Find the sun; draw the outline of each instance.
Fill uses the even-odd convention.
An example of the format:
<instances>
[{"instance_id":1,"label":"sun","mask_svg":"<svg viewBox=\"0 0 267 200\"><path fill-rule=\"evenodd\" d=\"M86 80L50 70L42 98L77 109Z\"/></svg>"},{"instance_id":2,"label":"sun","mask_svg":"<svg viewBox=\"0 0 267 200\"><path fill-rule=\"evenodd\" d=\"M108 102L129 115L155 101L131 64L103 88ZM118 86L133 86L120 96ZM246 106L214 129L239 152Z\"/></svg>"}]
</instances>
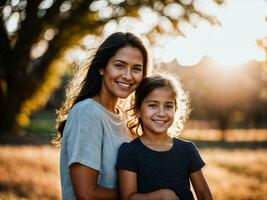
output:
<instances>
[{"instance_id":1,"label":"sun","mask_svg":"<svg viewBox=\"0 0 267 200\"><path fill-rule=\"evenodd\" d=\"M193 26L188 23L184 22L182 28L186 36L187 37L173 37L171 40L169 37L160 39L165 44L160 53L158 49L158 54L163 62L169 62L175 58L179 64L186 66L190 66L196 64L201 60L203 56L208 56L215 60L223 66L230 68L247 62L250 60L264 61L265 57L265 51L258 46L257 45L256 39L264 38L267 34L267 25L266 18L267 2L264 0L259 0L255 1L251 0L232 0L230 1L225 1L225 5L216 7L213 6L213 14L221 21L221 25L213 26L203 20L198 23L197 28L193 28Z\"/></svg>"}]
</instances>

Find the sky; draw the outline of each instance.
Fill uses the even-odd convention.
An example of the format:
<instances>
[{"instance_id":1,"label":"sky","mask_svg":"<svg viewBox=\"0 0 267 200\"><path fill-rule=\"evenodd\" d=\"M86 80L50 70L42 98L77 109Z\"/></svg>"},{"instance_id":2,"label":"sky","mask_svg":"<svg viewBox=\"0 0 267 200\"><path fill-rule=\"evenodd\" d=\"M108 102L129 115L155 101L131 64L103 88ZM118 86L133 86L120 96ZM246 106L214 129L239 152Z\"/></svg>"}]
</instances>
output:
<instances>
[{"instance_id":1,"label":"sky","mask_svg":"<svg viewBox=\"0 0 267 200\"><path fill-rule=\"evenodd\" d=\"M166 38L166 45L162 50L158 52L164 62L169 62L175 58L179 63L186 66L197 64L203 56L207 55L223 65L228 66L242 64L250 60L264 61L265 57L265 53L264 50L258 47L256 41L257 39L261 39L267 36L267 0L236 0L226 1L226 4L222 6L217 6L207 3L210 1L206 0L206 4L202 2L200 5L218 18L221 23L221 26L213 26L205 21L198 22L197 28L193 28L190 24L186 23L181 24L181 29L183 29L186 37L179 36L175 38Z\"/></svg>"},{"instance_id":2,"label":"sky","mask_svg":"<svg viewBox=\"0 0 267 200\"><path fill-rule=\"evenodd\" d=\"M144 41L149 47L150 55L158 62L163 62L167 63L176 59L178 63L184 66L189 66L197 64L204 56L208 56L216 61L226 68L245 63L251 60L263 61L266 57L264 50L257 45L257 39L262 39L267 36L267 0L225 0L224 5L217 5L211 0L199 0L194 2L196 8L207 14L215 16L220 21L220 25L212 25L208 22L200 19L198 15L192 15L189 23L185 21L180 21L178 26L185 36L174 36L168 35L158 36L156 45L151 46L145 37ZM106 37L113 32L118 31L130 31L140 35L147 33L154 27L155 23L159 23L162 28L172 32L172 27L164 18L157 15L147 8L144 8L139 11L141 21L136 19L127 18L122 18L119 22L111 21L104 27L104 35ZM184 10L180 7L172 5L163 11L171 17L179 17L183 14ZM190 4L193 0L182 0L181 2Z\"/></svg>"}]
</instances>

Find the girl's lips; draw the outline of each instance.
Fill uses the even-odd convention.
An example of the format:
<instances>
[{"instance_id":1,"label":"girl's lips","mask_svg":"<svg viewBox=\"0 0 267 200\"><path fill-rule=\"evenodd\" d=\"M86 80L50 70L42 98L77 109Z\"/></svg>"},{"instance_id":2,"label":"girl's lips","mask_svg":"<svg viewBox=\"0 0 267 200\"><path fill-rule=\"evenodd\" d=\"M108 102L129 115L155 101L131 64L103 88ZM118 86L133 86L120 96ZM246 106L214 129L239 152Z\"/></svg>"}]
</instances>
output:
<instances>
[{"instance_id":1,"label":"girl's lips","mask_svg":"<svg viewBox=\"0 0 267 200\"><path fill-rule=\"evenodd\" d=\"M151 120L154 122L158 124L162 125L168 122L166 121L168 120Z\"/></svg>"}]
</instances>

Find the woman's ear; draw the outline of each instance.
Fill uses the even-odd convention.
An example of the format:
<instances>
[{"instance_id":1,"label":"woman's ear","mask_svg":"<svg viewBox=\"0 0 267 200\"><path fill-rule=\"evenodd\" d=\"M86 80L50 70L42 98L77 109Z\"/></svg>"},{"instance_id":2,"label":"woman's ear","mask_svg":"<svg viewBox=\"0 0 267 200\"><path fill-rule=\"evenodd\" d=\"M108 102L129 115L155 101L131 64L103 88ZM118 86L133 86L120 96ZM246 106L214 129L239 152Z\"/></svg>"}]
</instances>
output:
<instances>
[{"instance_id":1,"label":"woman's ear","mask_svg":"<svg viewBox=\"0 0 267 200\"><path fill-rule=\"evenodd\" d=\"M137 118L140 118L141 116L140 110L138 109L135 111Z\"/></svg>"},{"instance_id":2,"label":"woman's ear","mask_svg":"<svg viewBox=\"0 0 267 200\"><path fill-rule=\"evenodd\" d=\"M99 68L99 73L102 77L103 73L104 73L102 68L100 70Z\"/></svg>"}]
</instances>

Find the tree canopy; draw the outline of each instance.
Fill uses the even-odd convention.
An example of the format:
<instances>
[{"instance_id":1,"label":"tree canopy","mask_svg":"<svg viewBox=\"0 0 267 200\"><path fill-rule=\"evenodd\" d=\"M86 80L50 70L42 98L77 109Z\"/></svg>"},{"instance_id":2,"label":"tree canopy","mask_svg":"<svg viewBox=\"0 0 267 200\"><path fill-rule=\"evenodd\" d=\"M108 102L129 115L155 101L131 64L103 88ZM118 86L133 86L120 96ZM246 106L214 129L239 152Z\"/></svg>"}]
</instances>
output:
<instances>
[{"instance_id":1,"label":"tree canopy","mask_svg":"<svg viewBox=\"0 0 267 200\"><path fill-rule=\"evenodd\" d=\"M32 112L44 105L51 94L60 84L60 78L64 71L59 62L55 62L56 59L61 57L65 50L72 45L78 42L80 38L89 33L99 35L101 34L106 24L112 20L118 24L124 17L140 18L140 9L146 9L152 11L162 20L170 24L173 30L169 30L169 34L181 34L177 25L178 22L182 20L190 21L190 17L194 14L211 22L216 24L216 19L198 10L193 1L189 1L183 0L179 1L169 0L160 1L156 0L101 0L97 1L87 0L36 0L32 1L24 0L6 0L1 2L0 27L0 110L1 114L0 121L0 129L2 133L16 132L19 127L27 124L28 118ZM159 22L151 26L149 30L145 33L150 37L152 32L154 34L168 32L168 28L163 28ZM43 51L37 50L40 43L45 47ZM213 1L217 3L223 3L220 0Z\"/></svg>"}]
</instances>

